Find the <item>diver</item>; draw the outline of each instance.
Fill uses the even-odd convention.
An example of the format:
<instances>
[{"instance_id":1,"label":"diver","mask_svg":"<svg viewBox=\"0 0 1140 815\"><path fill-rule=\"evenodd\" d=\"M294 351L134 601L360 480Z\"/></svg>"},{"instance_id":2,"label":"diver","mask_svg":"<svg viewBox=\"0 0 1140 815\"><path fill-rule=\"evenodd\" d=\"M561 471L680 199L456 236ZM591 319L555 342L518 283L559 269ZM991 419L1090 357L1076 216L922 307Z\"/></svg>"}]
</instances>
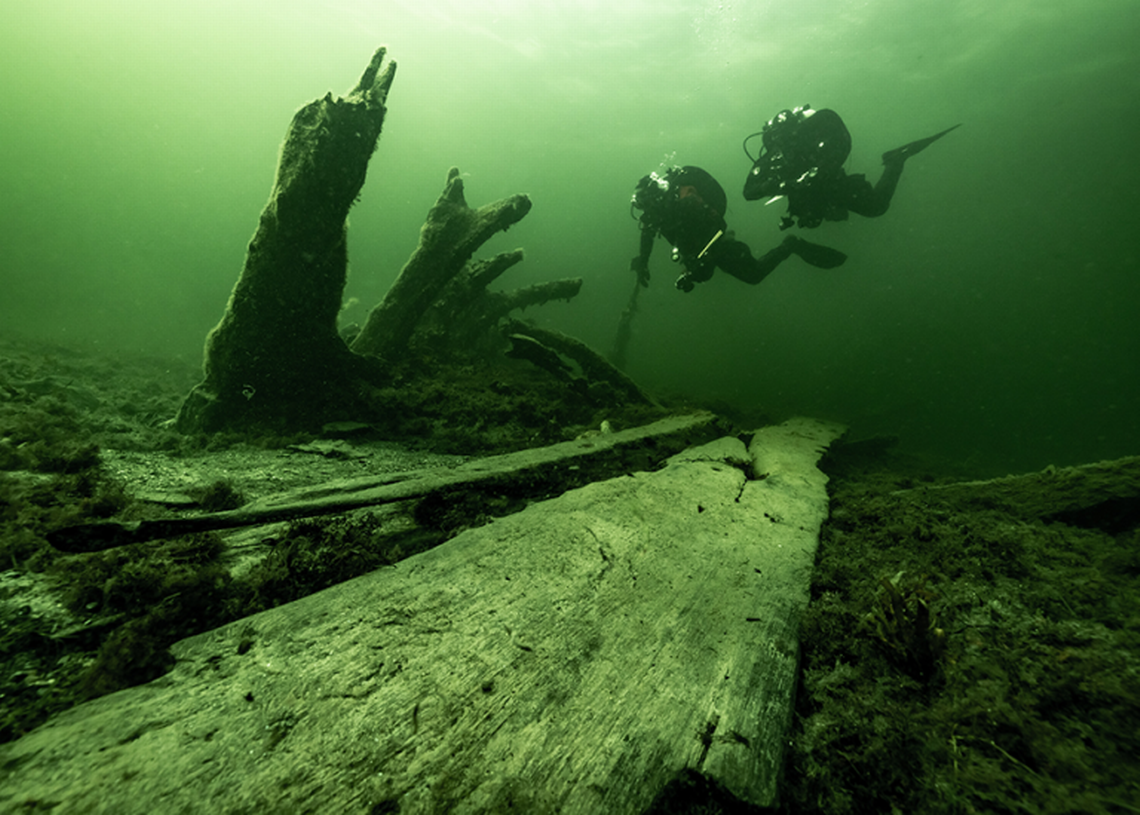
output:
<instances>
[{"instance_id":1,"label":"diver","mask_svg":"<svg viewBox=\"0 0 1140 815\"><path fill-rule=\"evenodd\" d=\"M796 225L803 228L815 228L825 221L847 220L850 211L868 217L878 217L887 211L903 170L905 161L959 126L954 126L934 135L886 152L882 156L884 171L874 187L863 174L847 175L842 166L850 153L851 137L840 116L831 109L813 110L808 104L791 110L784 110L767 122L762 131L749 135L744 142L745 152L753 163L744 185L743 198L751 201L768 197L772 203L782 197L788 199L788 210L781 220L781 231ZM762 151L754 160L748 150L748 141L758 135L762 136Z\"/></svg>"},{"instance_id":2,"label":"diver","mask_svg":"<svg viewBox=\"0 0 1140 815\"><path fill-rule=\"evenodd\" d=\"M780 245L756 259L747 245L735 239L728 229L724 216L727 206L727 197L721 185L705 170L693 166L671 167L664 174L650 173L638 182L630 204L643 212L638 220L641 229L640 252L629 264L641 286L647 287L649 282L648 262L658 233L673 246L673 260L682 264L684 270L674 285L683 292L691 292L697 282L708 281L717 267L746 283L757 285L782 262L794 253L818 268L833 268L847 260L843 253L789 235Z\"/></svg>"}]
</instances>

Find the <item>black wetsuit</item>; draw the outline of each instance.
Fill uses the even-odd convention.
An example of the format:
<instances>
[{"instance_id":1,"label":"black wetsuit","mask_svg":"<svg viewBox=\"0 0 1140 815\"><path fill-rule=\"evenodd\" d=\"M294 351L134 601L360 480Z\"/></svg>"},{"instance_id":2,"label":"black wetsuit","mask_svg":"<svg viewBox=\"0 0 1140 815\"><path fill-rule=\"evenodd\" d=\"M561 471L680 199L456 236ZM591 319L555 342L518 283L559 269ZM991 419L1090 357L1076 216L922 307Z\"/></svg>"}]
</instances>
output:
<instances>
[{"instance_id":1,"label":"black wetsuit","mask_svg":"<svg viewBox=\"0 0 1140 815\"><path fill-rule=\"evenodd\" d=\"M873 187L863 174L847 175L841 168L818 173L810 183L784 193L788 200L787 214L783 217L780 228L785 229L797 224L803 228L815 228L825 221L846 221L851 211L866 217L878 217L887 211L901 176L903 165L901 160L896 163L886 165L878 182ZM745 198L750 201L769 196L764 193L751 193L746 183Z\"/></svg>"},{"instance_id":2,"label":"black wetsuit","mask_svg":"<svg viewBox=\"0 0 1140 815\"><path fill-rule=\"evenodd\" d=\"M686 271L677 282L677 288L690 291L693 283L707 281L717 267L749 285L759 283L793 252L792 246L782 244L759 258L754 258L748 246L729 235L724 216L727 205L727 197L721 185L705 170L693 166L673 167L663 176L645 176L639 184L634 204L643 209L639 222L641 228L640 253L631 263L643 285L648 285L648 262L658 233L675 248L675 257L683 264Z\"/></svg>"},{"instance_id":3,"label":"black wetsuit","mask_svg":"<svg viewBox=\"0 0 1140 815\"><path fill-rule=\"evenodd\" d=\"M846 174L842 167L850 152L851 137L840 116L831 109L813 110L806 107L783 111L767 123L763 132L765 151L755 160L744 186L744 198L751 201L776 196L787 196L788 210L781 223L781 230L796 225L805 228L815 228L825 221L845 221L851 212L868 217L878 217L886 212L899 182L906 159L949 131L883 154L884 172L873 187L863 174Z\"/></svg>"}]
</instances>

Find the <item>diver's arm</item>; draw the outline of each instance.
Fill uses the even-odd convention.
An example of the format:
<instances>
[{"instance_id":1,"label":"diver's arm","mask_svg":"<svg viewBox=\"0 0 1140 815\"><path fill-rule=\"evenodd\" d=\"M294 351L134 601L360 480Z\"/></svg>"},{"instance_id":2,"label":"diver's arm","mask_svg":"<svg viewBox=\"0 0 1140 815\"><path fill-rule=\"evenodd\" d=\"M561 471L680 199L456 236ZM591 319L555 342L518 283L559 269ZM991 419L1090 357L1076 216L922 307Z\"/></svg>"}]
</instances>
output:
<instances>
[{"instance_id":1,"label":"diver's arm","mask_svg":"<svg viewBox=\"0 0 1140 815\"><path fill-rule=\"evenodd\" d=\"M657 232L656 228L642 221L640 239L639 254L631 260L630 269L636 273L640 284L646 288L649 283L649 272L648 263L656 237Z\"/></svg>"}]
</instances>

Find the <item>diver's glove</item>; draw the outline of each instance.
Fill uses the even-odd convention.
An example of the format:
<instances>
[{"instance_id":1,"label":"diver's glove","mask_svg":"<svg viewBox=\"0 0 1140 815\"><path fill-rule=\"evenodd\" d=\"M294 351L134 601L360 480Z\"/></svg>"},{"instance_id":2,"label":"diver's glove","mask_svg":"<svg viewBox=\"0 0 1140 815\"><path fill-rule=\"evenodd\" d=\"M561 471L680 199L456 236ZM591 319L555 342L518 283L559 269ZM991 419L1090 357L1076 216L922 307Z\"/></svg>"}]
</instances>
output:
<instances>
[{"instance_id":1,"label":"diver's glove","mask_svg":"<svg viewBox=\"0 0 1140 815\"><path fill-rule=\"evenodd\" d=\"M647 259L639 255L631 259L630 266L631 271L636 273L639 284L643 287L648 287L650 276Z\"/></svg>"},{"instance_id":2,"label":"diver's glove","mask_svg":"<svg viewBox=\"0 0 1140 815\"><path fill-rule=\"evenodd\" d=\"M695 260L681 256L674 250L677 257L684 263L685 271L677 280L675 284L676 288L686 293L692 291L696 283L706 282L712 278L715 266L709 258Z\"/></svg>"}]
</instances>

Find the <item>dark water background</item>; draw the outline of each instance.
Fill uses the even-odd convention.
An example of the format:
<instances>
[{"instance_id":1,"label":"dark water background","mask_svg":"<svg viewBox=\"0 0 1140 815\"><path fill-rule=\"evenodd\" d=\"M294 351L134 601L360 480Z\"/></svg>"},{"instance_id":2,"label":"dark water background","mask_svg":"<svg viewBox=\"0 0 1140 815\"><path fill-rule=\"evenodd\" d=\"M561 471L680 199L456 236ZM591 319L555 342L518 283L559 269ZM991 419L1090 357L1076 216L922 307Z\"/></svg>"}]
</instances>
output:
<instances>
[{"instance_id":1,"label":"dark water background","mask_svg":"<svg viewBox=\"0 0 1140 815\"><path fill-rule=\"evenodd\" d=\"M629 372L653 388L847 421L857 435L898 432L906 446L988 470L1023 470L1140 453L1140 48L1140 6L1133 0L916 1L623 0L343 0L334 3L287 0L5 0L0 9L0 314L2 325L72 344L199 358L203 337L220 316L273 179L278 146L294 110L317 96L350 90L379 44L400 64L381 142L351 221L348 319L361 320L398 274L451 164L463 169L472 206L521 191L534 198L533 213L485 251L525 247L528 259L502 280L505 287L572 275L586 279L581 296L528 314L607 350L633 281L627 267L638 240L627 202L636 179L665 161L704 166L730 191L729 224L759 253L778 243L780 207L748 203L738 194L749 166L739 142L780 109L806 103L839 110L855 138L848 170L878 178L881 152L962 121L962 127L908 164L890 213L800 233L851 255L842 269L820 272L793 258L757 288L720 275L687 296L671 288L676 272L659 245L629 352Z\"/></svg>"}]
</instances>

